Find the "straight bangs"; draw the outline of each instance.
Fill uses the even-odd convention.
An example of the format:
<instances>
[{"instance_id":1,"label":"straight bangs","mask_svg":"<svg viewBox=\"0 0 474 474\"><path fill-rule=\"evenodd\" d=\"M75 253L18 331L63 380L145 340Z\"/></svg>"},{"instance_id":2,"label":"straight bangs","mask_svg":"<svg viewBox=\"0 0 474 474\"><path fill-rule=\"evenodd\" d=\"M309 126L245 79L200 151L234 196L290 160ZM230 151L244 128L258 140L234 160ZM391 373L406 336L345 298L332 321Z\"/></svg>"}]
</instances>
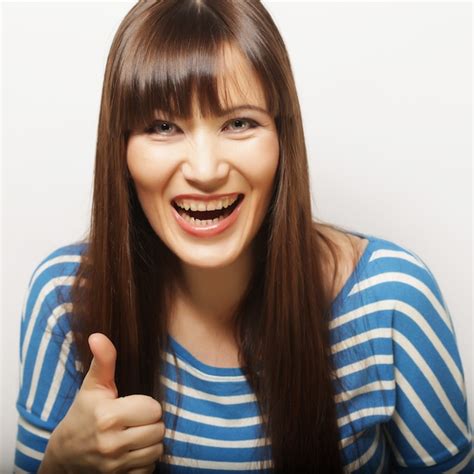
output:
<instances>
[{"instance_id":1,"label":"straight bangs","mask_svg":"<svg viewBox=\"0 0 474 474\"><path fill-rule=\"evenodd\" d=\"M279 98L286 95L275 89L278 82L271 79L272 65L275 61L257 38L236 38L230 31L225 19L213 12L210 6L201 3L187 2L170 2L171 8L167 10L161 6L162 14L158 17L152 13L153 5L140 15L142 24L123 36L122 44L116 45L120 52L117 67L113 68L116 76L113 81L116 85L117 115L111 118L120 133L127 137L132 132L143 132L158 118L190 120L194 112L204 117L224 115L226 109L239 104L231 103L227 92L231 82L243 100L245 96L241 89L238 70L232 70L225 60L230 49L238 51L255 74L265 98L266 109L273 118L277 119L281 107ZM233 10L232 2L227 2L229 10Z\"/></svg>"},{"instance_id":2,"label":"straight bangs","mask_svg":"<svg viewBox=\"0 0 474 474\"><path fill-rule=\"evenodd\" d=\"M160 402L167 400L167 385L162 383L164 352L168 345L169 317L176 299L175 288L183 280L179 258L168 248L151 226L141 205L127 166L127 143L129 134L144 132L158 120L189 120L196 114L206 117L223 115L225 109L248 104L254 92L275 122L279 143L279 160L268 210L256 237L255 270L246 290L234 312L239 358L248 369L247 378L256 397L258 413L262 416L262 439L269 439L270 454L257 463L262 470L269 465L277 472L310 472L343 473L339 430L332 375L335 371L331 359L331 345L327 313L331 310L332 295L326 284L326 254L323 244L330 249L335 264L333 287L338 269L338 245L319 231L312 219L308 166L300 108L289 57L278 29L260 0L142 0L137 2L122 21L113 40L106 66L98 127L91 222L87 249L71 289L71 329L83 375L89 370L93 356L88 343L88 336L99 331L111 339L117 350L115 377L118 393L123 396L139 393L151 396ZM173 416L174 432L181 415L184 373L175 359L177 391L176 411L168 412ZM164 443L166 456L173 453L169 441L176 441L175 434ZM163 462L156 471L167 472L168 462Z\"/></svg>"}]
</instances>

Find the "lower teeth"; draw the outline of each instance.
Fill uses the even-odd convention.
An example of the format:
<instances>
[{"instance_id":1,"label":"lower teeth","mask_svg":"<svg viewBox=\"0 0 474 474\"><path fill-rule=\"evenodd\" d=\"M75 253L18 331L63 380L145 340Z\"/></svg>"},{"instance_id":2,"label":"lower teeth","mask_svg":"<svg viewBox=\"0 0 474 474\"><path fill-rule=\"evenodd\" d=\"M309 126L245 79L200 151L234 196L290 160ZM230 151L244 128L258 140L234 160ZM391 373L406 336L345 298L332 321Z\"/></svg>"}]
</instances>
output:
<instances>
[{"instance_id":1,"label":"lower teeth","mask_svg":"<svg viewBox=\"0 0 474 474\"><path fill-rule=\"evenodd\" d=\"M192 217L185 213L181 214L181 215L186 221L195 226L199 226L203 227L213 225L221 221L227 217L228 216L220 216L217 218L205 220L203 220Z\"/></svg>"}]
</instances>

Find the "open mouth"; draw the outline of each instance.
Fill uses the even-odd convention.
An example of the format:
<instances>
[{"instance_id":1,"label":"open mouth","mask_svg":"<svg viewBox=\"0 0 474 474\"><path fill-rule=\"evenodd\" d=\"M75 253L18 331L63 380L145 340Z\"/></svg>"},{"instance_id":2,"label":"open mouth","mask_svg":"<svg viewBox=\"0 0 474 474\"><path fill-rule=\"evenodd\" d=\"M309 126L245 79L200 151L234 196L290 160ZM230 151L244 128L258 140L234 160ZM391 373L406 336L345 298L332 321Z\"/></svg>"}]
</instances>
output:
<instances>
[{"instance_id":1,"label":"open mouth","mask_svg":"<svg viewBox=\"0 0 474 474\"><path fill-rule=\"evenodd\" d=\"M224 219L230 215L237 207L244 198L244 194L239 194L239 195L235 202L231 206L224 208L218 210L194 211L190 209L186 210L177 205L173 200L172 203L173 206L182 217L189 219L197 220L203 222L210 220L211 221L217 219L216 223Z\"/></svg>"}]
</instances>

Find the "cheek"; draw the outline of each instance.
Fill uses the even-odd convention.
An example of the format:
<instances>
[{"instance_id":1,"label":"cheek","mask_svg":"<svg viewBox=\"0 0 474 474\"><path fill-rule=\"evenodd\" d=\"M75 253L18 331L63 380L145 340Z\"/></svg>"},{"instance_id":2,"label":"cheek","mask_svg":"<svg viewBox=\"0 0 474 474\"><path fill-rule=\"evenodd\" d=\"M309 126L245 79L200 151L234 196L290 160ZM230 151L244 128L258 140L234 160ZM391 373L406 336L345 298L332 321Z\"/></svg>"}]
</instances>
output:
<instances>
[{"instance_id":1,"label":"cheek","mask_svg":"<svg viewBox=\"0 0 474 474\"><path fill-rule=\"evenodd\" d=\"M162 198L165 186L171 175L172 171L169 160L165 160L163 154L141 142L139 140L129 143L127 150L127 165L136 190L137 196L143 211L148 219L150 224L159 235L160 230L159 217L161 214Z\"/></svg>"},{"instance_id":2,"label":"cheek","mask_svg":"<svg viewBox=\"0 0 474 474\"><path fill-rule=\"evenodd\" d=\"M248 179L250 186L256 191L260 193L266 193L272 184L277 170L279 159L279 144L277 136L273 134L270 134L261 138L255 143L250 142L243 147L236 147L234 153L239 154L235 158L235 163L240 163L240 170L244 176Z\"/></svg>"},{"instance_id":3,"label":"cheek","mask_svg":"<svg viewBox=\"0 0 474 474\"><path fill-rule=\"evenodd\" d=\"M159 191L166 180L169 171L167 171L166 160L155 151L142 146L131 143L127 150L127 165L131 176L134 181L138 193L141 194L145 192Z\"/></svg>"},{"instance_id":4,"label":"cheek","mask_svg":"<svg viewBox=\"0 0 474 474\"><path fill-rule=\"evenodd\" d=\"M276 135L267 140L264 153L262 153L263 160L261 162L258 167L259 173L260 183L259 187L263 198L261 212L265 213L270 203L273 186L279 163L279 141Z\"/></svg>"},{"instance_id":5,"label":"cheek","mask_svg":"<svg viewBox=\"0 0 474 474\"><path fill-rule=\"evenodd\" d=\"M277 135L273 132L266 135L260 136L258 140L238 143L239 144L227 144L221 148L221 152L232 162L234 167L248 180L251 187L256 191L262 194L267 193L271 187L277 170L279 157L279 144ZM173 163L177 161L172 157L177 153L169 148L150 147L137 140L130 140L127 150L127 165L138 192L142 197L146 194L161 192L166 184L172 177L175 171Z\"/></svg>"}]
</instances>

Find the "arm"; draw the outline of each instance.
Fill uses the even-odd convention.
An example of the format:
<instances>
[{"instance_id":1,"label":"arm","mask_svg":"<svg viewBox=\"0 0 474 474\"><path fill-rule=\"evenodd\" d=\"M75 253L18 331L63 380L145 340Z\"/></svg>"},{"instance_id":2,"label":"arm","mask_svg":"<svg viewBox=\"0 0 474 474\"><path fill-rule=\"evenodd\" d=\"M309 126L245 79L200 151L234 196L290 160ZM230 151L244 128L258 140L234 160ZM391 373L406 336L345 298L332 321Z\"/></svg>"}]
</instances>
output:
<instances>
[{"instance_id":1,"label":"arm","mask_svg":"<svg viewBox=\"0 0 474 474\"><path fill-rule=\"evenodd\" d=\"M18 413L17 441L15 455L15 467L28 472L36 472L41 462L52 433L67 412L74 398L80 383L80 375L76 370L75 360L71 334L68 327L67 318L71 308L68 302L63 302L58 299L58 291L62 290L67 295L66 289L72 282L70 275L77 264L74 260L78 255L59 255L55 252L38 266L32 277L27 294L21 322L20 341L20 387L16 405ZM58 264L58 258L68 260Z\"/></svg>"},{"instance_id":2,"label":"arm","mask_svg":"<svg viewBox=\"0 0 474 474\"><path fill-rule=\"evenodd\" d=\"M114 377L117 350L105 335L99 333L89 336L88 342L94 358L85 377L76 368L75 348L67 317L72 310L67 287L73 283L72 275L76 273L63 262L70 259L71 255L62 255L41 265L41 271L35 272L28 293L27 302L22 320L20 348L21 372L20 391L17 404L19 415L18 439L15 460L16 468L22 472L58 473L131 472L141 474L152 472L156 462L163 454L164 423L160 420L162 412L160 403L150 396L138 394L119 398ZM59 295L58 286L65 290Z\"/></svg>"},{"instance_id":3,"label":"arm","mask_svg":"<svg viewBox=\"0 0 474 474\"><path fill-rule=\"evenodd\" d=\"M393 314L392 331L396 396L395 408L391 420L384 425L384 432L391 450L391 463L394 470L401 473L472 473L474 469L472 455L472 434L468 416L464 375L452 321L435 278L425 265L416 268L413 264L411 272L401 272L402 290L398 296Z\"/></svg>"}]
</instances>

